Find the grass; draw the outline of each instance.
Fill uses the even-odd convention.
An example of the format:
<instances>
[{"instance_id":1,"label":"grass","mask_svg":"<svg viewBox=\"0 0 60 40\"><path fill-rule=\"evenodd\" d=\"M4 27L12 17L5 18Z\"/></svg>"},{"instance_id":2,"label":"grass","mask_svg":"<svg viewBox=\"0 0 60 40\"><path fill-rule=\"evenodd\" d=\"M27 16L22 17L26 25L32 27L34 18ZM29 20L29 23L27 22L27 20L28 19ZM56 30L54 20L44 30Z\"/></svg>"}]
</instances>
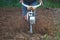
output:
<instances>
[{"instance_id":1,"label":"grass","mask_svg":"<svg viewBox=\"0 0 60 40\"><path fill-rule=\"evenodd\" d=\"M18 2L10 1L8 2L4 1L0 1L0 7L16 7L21 8L21 4L17 1ZM60 8L60 3L54 3L47 1L43 1L44 7L56 8Z\"/></svg>"},{"instance_id":2,"label":"grass","mask_svg":"<svg viewBox=\"0 0 60 40\"><path fill-rule=\"evenodd\" d=\"M60 4L56 3L54 3L47 1L49 2L44 2L44 7L56 8L60 8Z\"/></svg>"}]
</instances>

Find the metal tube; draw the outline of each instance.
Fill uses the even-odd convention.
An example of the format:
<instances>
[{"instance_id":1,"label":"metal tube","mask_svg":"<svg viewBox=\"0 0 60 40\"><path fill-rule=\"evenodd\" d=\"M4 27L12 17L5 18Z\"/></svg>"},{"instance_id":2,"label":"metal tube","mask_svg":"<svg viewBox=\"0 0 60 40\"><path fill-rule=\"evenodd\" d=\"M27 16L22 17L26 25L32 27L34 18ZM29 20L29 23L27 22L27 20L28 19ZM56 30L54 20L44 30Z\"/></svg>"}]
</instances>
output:
<instances>
[{"instance_id":1,"label":"metal tube","mask_svg":"<svg viewBox=\"0 0 60 40\"><path fill-rule=\"evenodd\" d=\"M30 24L30 33L32 34L33 33L32 28L32 24Z\"/></svg>"}]
</instances>

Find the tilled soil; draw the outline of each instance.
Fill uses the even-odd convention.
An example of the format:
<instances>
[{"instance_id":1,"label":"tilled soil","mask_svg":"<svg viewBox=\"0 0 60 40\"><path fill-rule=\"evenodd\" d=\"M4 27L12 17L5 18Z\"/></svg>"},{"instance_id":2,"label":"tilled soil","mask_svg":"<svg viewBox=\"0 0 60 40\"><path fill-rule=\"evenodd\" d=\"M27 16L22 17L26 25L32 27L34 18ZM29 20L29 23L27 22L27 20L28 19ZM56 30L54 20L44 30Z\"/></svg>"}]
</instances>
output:
<instances>
[{"instance_id":1,"label":"tilled soil","mask_svg":"<svg viewBox=\"0 0 60 40\"><path fill-rule=\"evenodd\" d=\"M51 9L37 9L36 20L36 24L33 25L33 32L35 33L31 34L29 32L29 23L23 19L22 14L22 10L18 8L0 8L0 39L3 40L43 40L42 37L43 39L43 35L47 34L53 36L54 36L55 27L55 23L54 20L55 22L54 16L54 12L55 14L56 8L55 10ZM58 13L59 13L59 12L58 11Z\"/></svg>"}]
</instances>

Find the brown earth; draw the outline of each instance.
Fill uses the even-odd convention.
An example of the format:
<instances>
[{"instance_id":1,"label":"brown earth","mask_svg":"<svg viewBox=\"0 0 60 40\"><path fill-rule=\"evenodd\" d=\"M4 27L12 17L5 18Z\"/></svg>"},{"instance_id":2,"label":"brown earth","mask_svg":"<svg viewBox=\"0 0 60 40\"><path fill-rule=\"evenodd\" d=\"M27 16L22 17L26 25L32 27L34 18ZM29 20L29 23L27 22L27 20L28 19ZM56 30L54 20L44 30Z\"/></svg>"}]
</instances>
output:
<instances>
[{"instance_id":1,"label":"brown earth","mask_svg":"<svg viewBox=\"0 0 60 40\"><path fill-rule=\"evenodd\" d=\"M42 40L41 37L42 35L47 34L53 36L54 36L55 29L54 26L55 28L54 19L54 12L57 10L55 9L56 10L50 9L44 9L46 8L42 9L37 9L36 20L36 24L33 25L33 31L34 33L32 37L30 37L29 32L29 26L28 22L25 21L22 17L22 13L21 9L17 8L0 8L0 36L1 34L0 39L3 40L32 40L30 39L35 40ZM22 39L19 39L20 38Z\"/></svg>"}]
</instances>

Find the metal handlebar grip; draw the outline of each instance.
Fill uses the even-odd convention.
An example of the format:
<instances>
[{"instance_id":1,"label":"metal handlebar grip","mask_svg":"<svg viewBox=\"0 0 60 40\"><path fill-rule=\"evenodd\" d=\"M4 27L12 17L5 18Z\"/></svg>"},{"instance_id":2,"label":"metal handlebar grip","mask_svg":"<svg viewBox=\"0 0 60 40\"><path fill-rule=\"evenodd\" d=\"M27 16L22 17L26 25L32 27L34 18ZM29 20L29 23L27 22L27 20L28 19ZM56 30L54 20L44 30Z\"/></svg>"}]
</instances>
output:
<instances>
[{"instance_id":1,"label":"metal handlebar grip","mask_svg":"<svg viewBox=\"0 0 60 40\"><path fill-rule=\"evenodd\" d=\"M27 5L22 2L22 5L26 7L32 7L36 9L37 7L41 6L41 2L37 5L33 6Z\"/></svg>"}]
</instances>

